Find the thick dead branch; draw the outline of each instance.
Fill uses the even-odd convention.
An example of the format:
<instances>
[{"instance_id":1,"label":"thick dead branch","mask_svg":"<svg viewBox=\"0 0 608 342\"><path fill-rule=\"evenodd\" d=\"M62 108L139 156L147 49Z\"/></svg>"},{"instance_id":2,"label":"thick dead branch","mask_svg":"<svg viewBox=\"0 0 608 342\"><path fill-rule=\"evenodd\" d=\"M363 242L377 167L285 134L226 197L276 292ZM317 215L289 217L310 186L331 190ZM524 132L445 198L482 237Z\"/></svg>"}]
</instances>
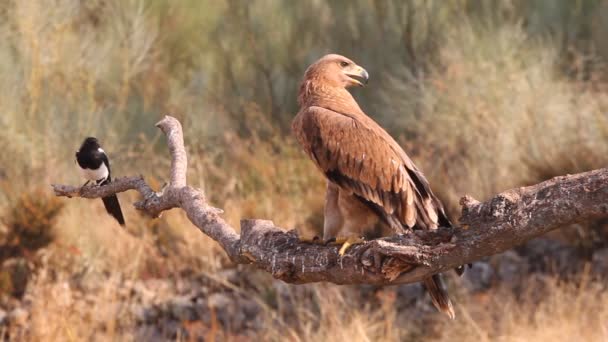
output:
<instances>
[{"instance_id":1,"label":"thick dead branch","mask_svg":"<svg viewBox=\"0 0 608 342\"><path fill-rule=\"evenodd\" d=\"M52 185L57 196L96 198L135 189L143 196L142 200L134 204L136 208L156 217L165 210L179 208L185 211L190 221L204 233L217 241L235 263L250 263L271 273L275 277L291 283L303 283L325 281L340 284L389 284L417 282L433 274L504 251L542 234L570 223L608 215L608 168L578 174L559 177L532 186L509 190L481 203L469 197L462 198L461 228L440 229L433 232L419 232L409 235L374 240L350 248L344 257L339 256L337 247L300 242L295 230L287 231L266 220L242 220L240 235L220 217L221 210L210 206L201 190L188 186L186 182L187 160L180 123L174 118L167 116L156 125L166 134L172 159L170 185L161 193L156 193L146 184L142 176L119 178L107 186L82 188L65 185Z\"/></svg>"}]
</instances>

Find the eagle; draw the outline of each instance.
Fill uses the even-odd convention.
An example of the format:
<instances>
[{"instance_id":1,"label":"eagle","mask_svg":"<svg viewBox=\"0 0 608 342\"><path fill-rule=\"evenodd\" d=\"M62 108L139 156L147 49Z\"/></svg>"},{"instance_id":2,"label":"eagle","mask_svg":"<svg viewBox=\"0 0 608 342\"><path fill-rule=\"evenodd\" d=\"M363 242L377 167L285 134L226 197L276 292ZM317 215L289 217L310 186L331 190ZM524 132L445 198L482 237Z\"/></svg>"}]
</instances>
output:
<instances>
[{"instance_id":1,"label":"eagle","mask_svg":"<svg viewBox=\"0 0 608 342\"><path fill-rule=\"evenodd\" d=\"M292 131L302 148L327 179L324 216L323 241L343 243L339 252L342 256L352 244L361 243L363 238L381 229L381 235L406 234L415 229L429 230L452 226L439 199L432 192L428 181L396 141L378 124L363 112L347 88L355 86L364 86L369 78L368 72L348 58L334 53L323 57L307 68L299 88L298 101L300 108L292 123ZM454 311L440 274L436 274L423 281L435 306L453 319Z\"/></svg>"}]
</instances>

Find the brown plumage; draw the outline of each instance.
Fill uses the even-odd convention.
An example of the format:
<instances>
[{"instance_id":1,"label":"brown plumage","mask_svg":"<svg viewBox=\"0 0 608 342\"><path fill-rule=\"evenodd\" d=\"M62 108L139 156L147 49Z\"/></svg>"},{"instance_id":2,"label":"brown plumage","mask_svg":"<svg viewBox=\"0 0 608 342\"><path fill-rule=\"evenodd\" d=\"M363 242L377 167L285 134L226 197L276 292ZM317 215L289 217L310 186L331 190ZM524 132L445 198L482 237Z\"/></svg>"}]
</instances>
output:
<instances>
[{"instance_id":1,"label":"brown plumage","mask_svg":"<svg viewBox=\"0 0 608 342\"><path fill-rule=\"evenodd\" d=\"M292 124L292 129L299 143L328 180L325 212L324 239L363 236L379 223L397 233L406 233L413 229L435 229L439 226L451 226L441 203L432 192L426 179L394 139L374 121L363 112L347 89L351 86L362 86L368 77L367 71L341 55L326 55L308 68L301 84L298 99L300 109ZM426 287L438 308L453 317L454 313L449 298L440 283L440 277L436 276L425 280Z\"/></svg>"}]
</instances>

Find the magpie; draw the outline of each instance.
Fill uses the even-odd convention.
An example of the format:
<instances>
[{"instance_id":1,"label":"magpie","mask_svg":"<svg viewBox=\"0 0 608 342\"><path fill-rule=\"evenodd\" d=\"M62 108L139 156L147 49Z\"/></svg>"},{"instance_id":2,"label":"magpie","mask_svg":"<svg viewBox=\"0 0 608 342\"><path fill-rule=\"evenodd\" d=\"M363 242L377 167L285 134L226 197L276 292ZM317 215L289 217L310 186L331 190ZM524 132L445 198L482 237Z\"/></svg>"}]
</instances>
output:
<instances>
[{"instance_id":1,"label":"magpie","mask_svg":"<svg viewBox=\"0 0 608 342\"><path fill-rule=\"evenodd\" d=\"M80 148L75 154L77 163L85 178L87 180L83 187L92 181L101 186L111 182L111 173L109 160L105 152L101 147L98 141L95 137L87 137L82 144ZM107 212L115 218L121 226L125 225L124 219L118 199L116 195L101 198Z\"/></svg>"}]
</instances>

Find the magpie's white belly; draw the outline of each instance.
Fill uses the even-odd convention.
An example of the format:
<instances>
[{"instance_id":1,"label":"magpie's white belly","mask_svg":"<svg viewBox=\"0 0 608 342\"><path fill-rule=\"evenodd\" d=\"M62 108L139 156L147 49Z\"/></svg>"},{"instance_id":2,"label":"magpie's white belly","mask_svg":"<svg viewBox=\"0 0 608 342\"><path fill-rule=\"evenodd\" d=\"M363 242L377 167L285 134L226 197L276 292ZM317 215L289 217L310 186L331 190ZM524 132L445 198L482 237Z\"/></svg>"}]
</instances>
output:
<instances>
[{"instance_id":1,"label":"magpie's white belly","mask_svg":"<svg viewBox=\"0 0 608 342\"><path fill-rule=\"evenodd\" d=\"M99 168L94 170L92 169L85 169L81 168L81 170L85 179L95 181L106 179L108 176L108 170L105 164L103 163L102 163Z\"/></svg>"}]
</instances>

